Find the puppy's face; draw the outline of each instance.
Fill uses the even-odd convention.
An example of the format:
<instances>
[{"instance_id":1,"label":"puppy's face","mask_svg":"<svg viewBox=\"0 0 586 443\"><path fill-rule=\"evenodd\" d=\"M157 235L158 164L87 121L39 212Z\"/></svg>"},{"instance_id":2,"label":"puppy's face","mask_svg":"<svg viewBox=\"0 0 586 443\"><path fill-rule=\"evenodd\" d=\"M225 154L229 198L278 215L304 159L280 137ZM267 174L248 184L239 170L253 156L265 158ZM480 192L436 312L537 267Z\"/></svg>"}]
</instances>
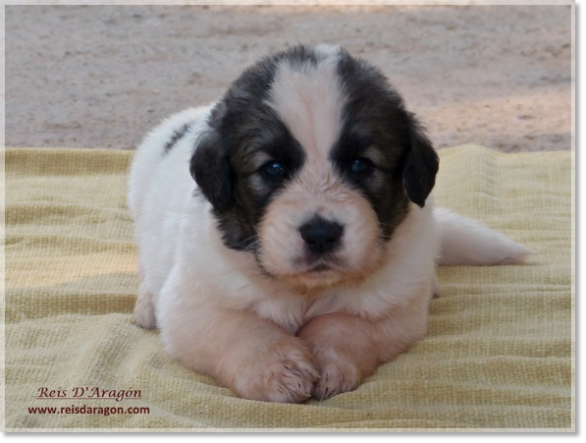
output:
<instances>
[{"instance_id":1,"label":"puppy's face","mask_svg":"<svg viewBox=\"0 0 586 443\"><path fill-rule=\"evenodd\" d=\"M405 110L402 99L391 88L378 70L334 47L320 46L314 48L298 47L266 58L245 72L232 86L213 111L209 121L210 129L199 142L191 163L192 173L201 190L214 206L214 210L226 247L253 252L264 275L307 288L323 287L348 280L364 278L376 269L383 259L383 247L407 213L410 200L422 207L433 186L438 166L437 156L412 115Z\"/></svg>"}]
</instances>

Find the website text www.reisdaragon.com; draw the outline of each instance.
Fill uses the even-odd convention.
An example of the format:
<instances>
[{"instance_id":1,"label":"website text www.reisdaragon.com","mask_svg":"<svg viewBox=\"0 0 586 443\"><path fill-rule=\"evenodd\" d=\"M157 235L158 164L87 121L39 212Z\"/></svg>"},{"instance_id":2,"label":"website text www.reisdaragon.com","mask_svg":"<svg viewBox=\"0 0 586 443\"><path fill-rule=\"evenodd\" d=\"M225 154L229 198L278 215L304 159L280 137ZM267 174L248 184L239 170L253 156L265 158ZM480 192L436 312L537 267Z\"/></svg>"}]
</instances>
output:
<instances>
[{"instance_id":1,"label":"website text www.reisdaragon.com","mask_svg":"<svg viewBox=\"0 0 586 443\"><path fill-rule=\"evenodd\" d=\"M150 414L150 410L149 407L127 407L117 406L107 407L97 406L95 407L86 405L80 406L71 405L73 406L59 407L28 407L28 413L34 415L45 415L43 414L56 415L63 414L65 415L86 414L103 415L101 416L119 415Z\"/></svg>"}]
</instances>

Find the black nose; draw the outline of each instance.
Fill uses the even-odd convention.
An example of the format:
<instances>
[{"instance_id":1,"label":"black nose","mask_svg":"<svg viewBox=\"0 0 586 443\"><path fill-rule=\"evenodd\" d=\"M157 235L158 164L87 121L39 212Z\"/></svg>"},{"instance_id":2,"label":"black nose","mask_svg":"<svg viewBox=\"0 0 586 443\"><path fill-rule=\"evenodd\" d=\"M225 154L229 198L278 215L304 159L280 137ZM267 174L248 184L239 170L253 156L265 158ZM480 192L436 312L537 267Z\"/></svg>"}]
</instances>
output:
<instances>
[{"instance_id":1,"label":"black nose","mask_svg":"<svg viewBox=\"0 0 586 443\"><path fill-rule=\"evenodd\" d=\"M301 236L306 243L309 250L315 253L323 254L332 250L339 246L343 231L343 226L335 222L324 220L323 218L317 217L302 225L299 229Z\"/></svg>"}]
</instances>

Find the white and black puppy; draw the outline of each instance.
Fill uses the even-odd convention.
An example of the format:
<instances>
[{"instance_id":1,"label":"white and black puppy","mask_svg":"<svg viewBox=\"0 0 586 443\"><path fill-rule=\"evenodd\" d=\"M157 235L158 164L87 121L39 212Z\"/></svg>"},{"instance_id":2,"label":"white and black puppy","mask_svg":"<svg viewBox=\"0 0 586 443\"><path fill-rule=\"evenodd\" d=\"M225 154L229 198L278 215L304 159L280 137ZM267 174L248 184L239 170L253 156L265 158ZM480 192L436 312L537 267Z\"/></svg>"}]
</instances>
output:
<instances>
[{"instance_id":1,"label":"white and black puppy","mask_svg":"<svg viewBox=\"0 0 586 443\"><path fill-rule=\"evenodd\" d=\"M416 120L379 70L334 46L320 45L313 47L301 46L266 57L240 75L220 101L208 107L191 109L171 117L148 135L137 151L130 173L129 205L135 220L141 280L135 312L139 326L160 329L166 351L188 367L211 376L244 398L281 402L300 402L312 396L322 399L356 388L363 379L425 335L428 322L428 306L434 292L436 264L500 264L520 261L530 250L476 222L433 207L431 193L438 168L438 156Z\"/></svg>"}]
</instances>

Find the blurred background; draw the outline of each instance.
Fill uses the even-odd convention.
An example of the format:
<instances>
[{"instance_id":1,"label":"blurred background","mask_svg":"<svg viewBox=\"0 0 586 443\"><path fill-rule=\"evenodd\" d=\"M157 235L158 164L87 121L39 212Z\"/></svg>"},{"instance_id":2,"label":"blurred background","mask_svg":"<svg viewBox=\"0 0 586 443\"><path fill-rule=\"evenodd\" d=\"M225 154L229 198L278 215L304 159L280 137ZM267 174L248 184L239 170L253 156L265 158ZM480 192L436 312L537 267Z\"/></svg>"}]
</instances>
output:
<instances>
[{"instance_id":1,"label":"blurred background","mask_svg":"<svg viewBox=\"0 0 586 443\"><path fill-rule=\"evenodd\" d=\"M405 98L408 109L421 117L437 149L471 142L507 152L571 149L571 6L467 6L62 6L6 6L6 147L61 147L134 149L148 130L164 118L177 111L217 100L242 70L267 53L295 45L323 42L337 44L378 66Z\"/></svg>"}]
</instances>

